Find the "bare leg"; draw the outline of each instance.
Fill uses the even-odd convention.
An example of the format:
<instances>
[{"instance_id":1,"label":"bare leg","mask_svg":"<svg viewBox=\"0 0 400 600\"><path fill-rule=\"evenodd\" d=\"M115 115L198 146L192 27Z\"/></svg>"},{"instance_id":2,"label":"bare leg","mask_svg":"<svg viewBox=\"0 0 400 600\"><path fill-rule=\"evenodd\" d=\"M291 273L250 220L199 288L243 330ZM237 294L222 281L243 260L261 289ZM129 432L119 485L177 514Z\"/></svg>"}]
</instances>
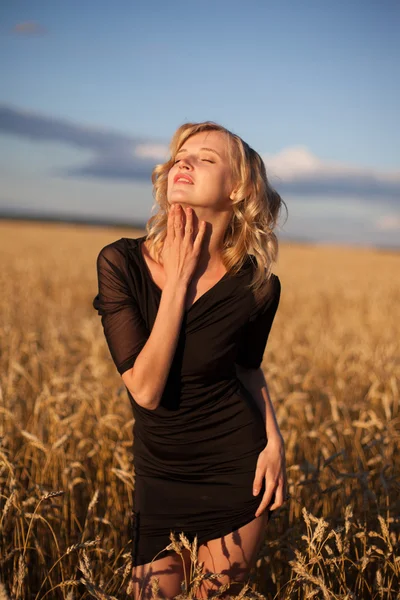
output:
<instances>
[{"instance_id":1,"label":"bare leg","mask_svg":"<svg viewBox=\"0 0 400 600\"><path fill-rule=\"evenodd\" d=\"M235 581L240 583L230 585L229 589L219 597L228 598L232 595L237 595L242 588L256 559L257 553L261 545L268 520L268 511L264 511L264 513L246 525L231 533L221 538L212 540L200 546L198 556L199 562L204 562L204 572L223 573L223 576L215 580L207 580L201 583L197 598L209 598L213 594L223 585Z\"/></svg>"},{"instance_id":2,"label":"bare leg","mask_svg":"<svg viewBox=\"0 0 400 600\"><path fill-rule=\"evenodd\" d=\"M186 576L189 577L190 571L190 553L184 549L182 557L175 553L169 556L155 560L154 562L138 566L133 569L133 596L134 600L148 600L152 598L152 581L157 577L159 588L159 597L168 600L181 593L181 583L185 577L185 570L186 568ZM184 568L183 563L185 563L185 569Z\"/></svg>"}]
</instances>

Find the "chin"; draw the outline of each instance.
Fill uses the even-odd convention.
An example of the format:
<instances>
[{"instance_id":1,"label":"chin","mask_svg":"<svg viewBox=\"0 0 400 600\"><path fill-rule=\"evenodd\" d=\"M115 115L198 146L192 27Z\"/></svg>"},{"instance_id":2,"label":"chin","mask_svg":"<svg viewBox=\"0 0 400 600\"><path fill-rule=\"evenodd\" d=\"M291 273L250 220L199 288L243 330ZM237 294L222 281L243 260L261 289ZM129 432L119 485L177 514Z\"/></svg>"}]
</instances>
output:
<instances>
[{"instance_id":1,"label":"chin","mask_svg":"<svg viewBox=\"0 0 400 600\"><path fill-rule=\"evenodd\" d=\"M184 197L178 198L175 197L167 201L171 205L175 204L179 204L183 205L190 206L195 209L196 203L194 202L189 198L187 198L183 196Z\"/></svg>"}]
</instances>

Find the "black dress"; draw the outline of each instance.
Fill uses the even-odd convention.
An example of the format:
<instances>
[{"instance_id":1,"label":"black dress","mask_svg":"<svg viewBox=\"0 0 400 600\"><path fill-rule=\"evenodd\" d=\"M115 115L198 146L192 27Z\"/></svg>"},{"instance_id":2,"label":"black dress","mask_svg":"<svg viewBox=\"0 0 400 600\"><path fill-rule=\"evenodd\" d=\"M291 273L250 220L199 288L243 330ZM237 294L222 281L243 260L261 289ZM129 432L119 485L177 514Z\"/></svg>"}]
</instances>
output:
<instances>
[{"instance_id":1,"label":"black dress","mask_svg":"<svg viewBox=\"0 0 400 600\"><path fill-rule=\"evenodd\" d=\"M268 336L280 299L280 280L275 274L270 277L267 298L258 307L248 285L251 280L254 267L250 256L241 271L234 276L226 274L185 311L177 347L161 402L154 411L139 406L127 389L134 415L134 465L135 471L133 547L133 565L148 563L170 543L169 532L185 532L190 541L197 535L199 544L228 534L253 520L264 490L256 498L252 494L252 485L258 456L267 443L264 421L255 402L236 376L235 363L248 368L259 368ZM98 293L92 303L101 318L105 336L112 358L120 374L132 367L151 331L157 314L161 291L152 278L141 249L145 236L136 239L122 238L104 247L97 257ZM162 551L158 558L168 554Z\"/></svg>"}]
</instances>

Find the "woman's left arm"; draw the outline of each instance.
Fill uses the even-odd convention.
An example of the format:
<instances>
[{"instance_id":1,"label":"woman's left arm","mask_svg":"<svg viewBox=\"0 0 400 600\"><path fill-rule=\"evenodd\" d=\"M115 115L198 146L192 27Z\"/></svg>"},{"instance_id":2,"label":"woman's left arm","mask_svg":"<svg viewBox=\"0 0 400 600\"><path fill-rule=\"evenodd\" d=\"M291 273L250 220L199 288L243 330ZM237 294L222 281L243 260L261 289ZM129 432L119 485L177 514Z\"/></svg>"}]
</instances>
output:
<instances>
[{"instance_id":1,"label":"woman's left arm","mask_svg":"<svg viewBox=\"0 0 400 600\"><path fill-rule=\"evenodd\" d=\"M254 399L262 415L266 427L267 445L259 455L253 485L253 495L257 496L262 486L263 477L265 480L265 493L255 514L256 518L261 515L267 507L271 510L281 507L286 499L287 487L285 453L284 442L276 418L265 377L261 368L251 369L236 365L237 376ZM268 506L273 498L273 503Z\"/></svg>"}]
</instances>

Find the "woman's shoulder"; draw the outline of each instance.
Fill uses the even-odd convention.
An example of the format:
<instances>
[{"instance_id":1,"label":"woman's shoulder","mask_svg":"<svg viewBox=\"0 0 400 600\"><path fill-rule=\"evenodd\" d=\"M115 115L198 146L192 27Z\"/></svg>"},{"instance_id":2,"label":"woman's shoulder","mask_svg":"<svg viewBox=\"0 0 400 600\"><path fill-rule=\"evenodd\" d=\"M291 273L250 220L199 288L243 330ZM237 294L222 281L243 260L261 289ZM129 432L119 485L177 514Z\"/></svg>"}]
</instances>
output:
<instances>
[{"instance_id":1,"label":"woman's shoulder","mask_svg":"<svg viewBox=\"0 0 400 600\"><path fill-rule=\"evenodd\" d=\"M250 299L251 308L250 313L250 319L254 318L261 313L267 311L273 306L278 304L279 302L281 291L281 283L278 275L271 271L261 287L257 288L256 292L252 285L257 269L257 261L253 255L248 255L241 271L246 274L248 284L245 288Z\"/></svg>"},{"instance_id":2,"label":"woman's shoulder","mask_svg":"<svg viewBox=\"0 0 400 600\"><path fill-rule=\"evenodd\" d=\"M250 278L254 277L258 265L255 256L251 254L248 254L242 266L241 271L247 274ZM280 280L278 275L271 271L266 282L266 289L271 293L277 293L280 289Z\"/></svg>"},{"instance_id":3,"label":"woman's shoulder","mask_svg":"<svg viewBox=\"0 0 400 600\"><path fill-rule=\"evenodd\" d=\"M275 313L280 302L281 288L280 278L275 273L271 272L260 295L256 300L255 305L255 310L252 316L271 312Z\"/></svg>"},{"instance_id":4,"label":"woman's shoulder","mask_svg":"<svg viewBox=\"0 0 400 600\"><path fill-rule=\"evenodd\" d=\"M117 266L121 266L126 260L133 259L137 259L139 256L141 241L145 239L145 236L141 236L136 238L122 237L111 242L102 247L98 254L98 258L104 258Z\"/></svg>"},{"instance_id":5,"label":"woman's shoulder","mask_svg":"<svg viewBox=\"0 0 400 600\"><path fill-rule=\"evenodd\" d=\"M115 271L125 277L132 273L132 269L135 271L140 269L141 265L140 256L140 242L145 239L145 235L136 238L122 237L109 243L102 247L97 256L97 266Z\"/></svg>"}]
</instances>

